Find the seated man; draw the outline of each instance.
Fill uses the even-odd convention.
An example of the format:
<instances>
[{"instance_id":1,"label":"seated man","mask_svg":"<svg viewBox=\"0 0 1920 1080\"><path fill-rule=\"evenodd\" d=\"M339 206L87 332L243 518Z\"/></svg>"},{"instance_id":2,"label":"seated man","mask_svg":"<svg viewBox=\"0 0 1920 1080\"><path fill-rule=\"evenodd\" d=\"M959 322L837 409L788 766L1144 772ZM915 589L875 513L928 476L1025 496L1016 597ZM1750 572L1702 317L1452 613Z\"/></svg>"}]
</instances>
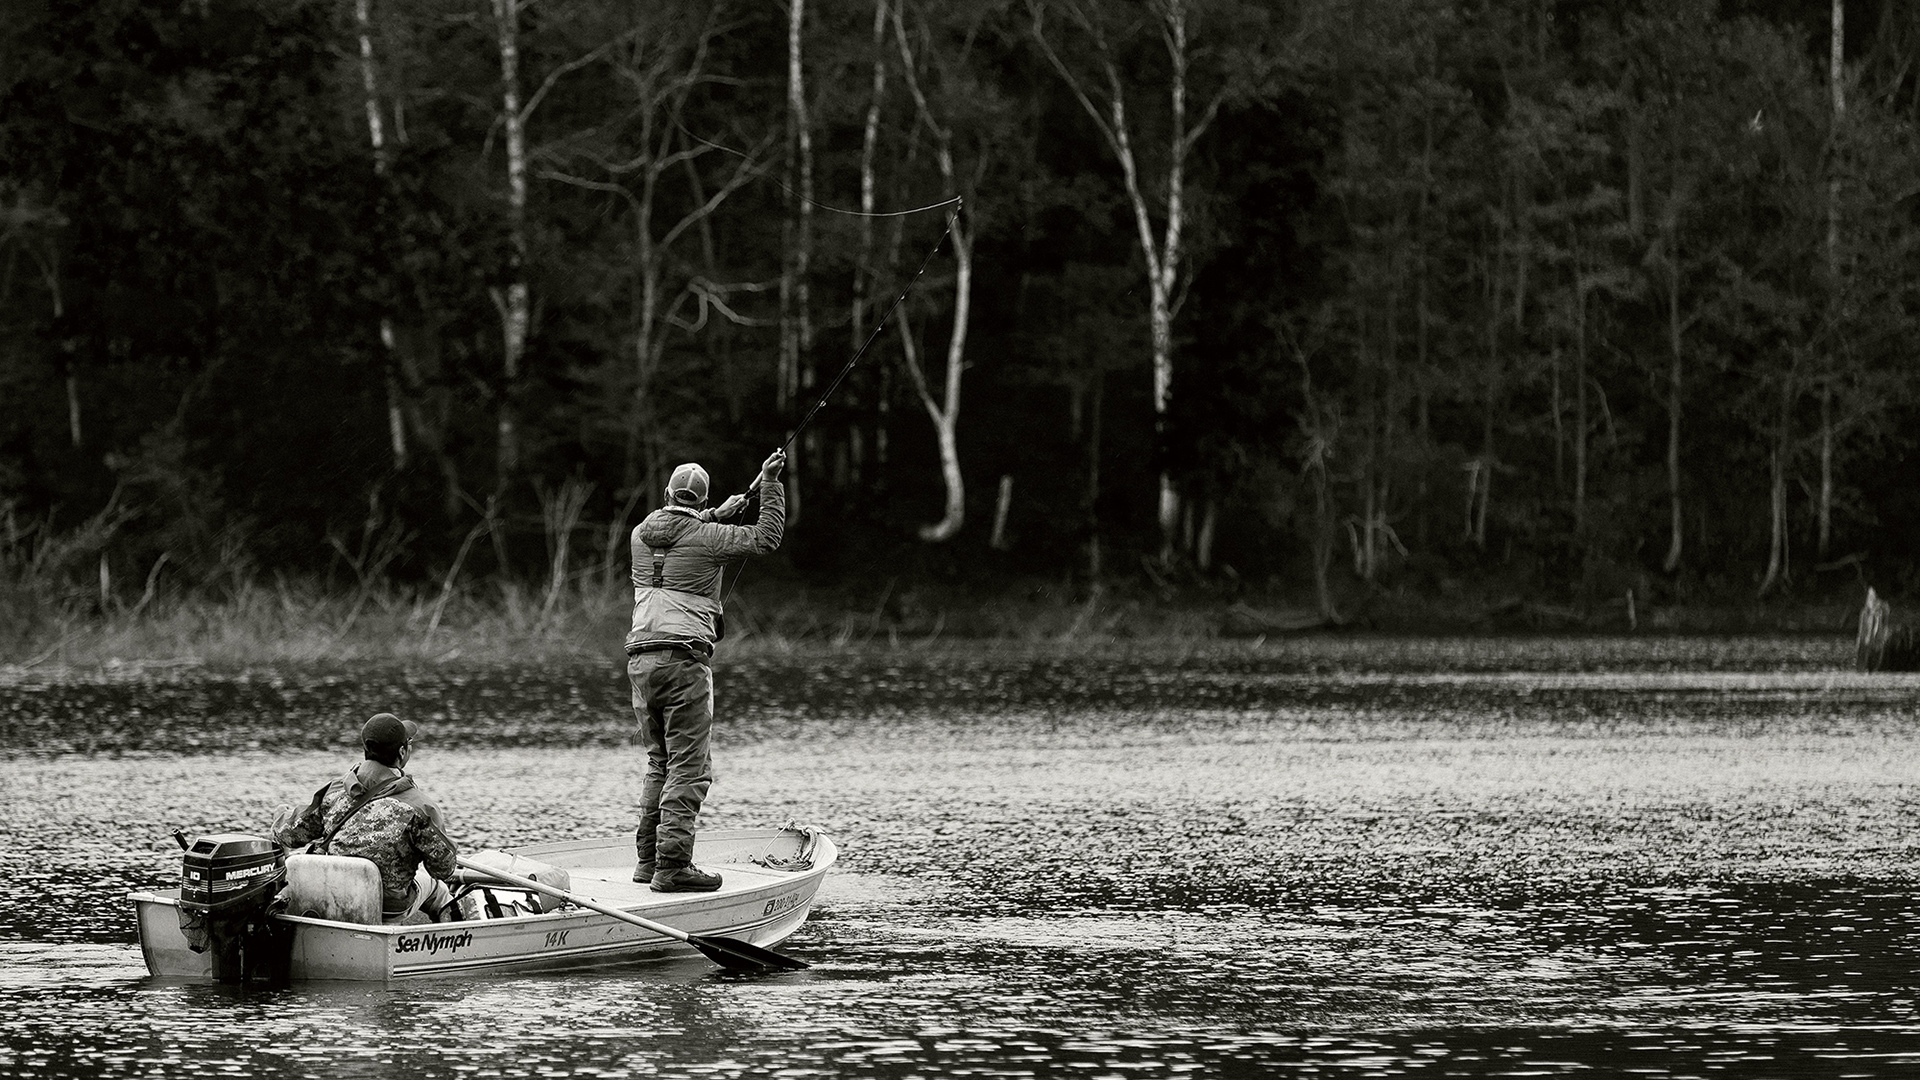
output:
<instances>
[{"instance_id":1,"label":"seated man","mask_svg":"<svg viewBox=\"0 0 1920 1080\"><path fill-rule=\"evenodd\" d=\"M404 774L419 725L384 712L369 718L362 731L366 759L316 792L307 807L297 814L284 804L275 813L272 832L276 840L291 849L306 845L311 853L363 857L380 869L383 921L390 923L438 921L452 898L446 884L456 873L457 850L444 831L441 813L414 779ZM457 911L445 910L447 919L459 918Z\"/></svg>"}]
</instances>

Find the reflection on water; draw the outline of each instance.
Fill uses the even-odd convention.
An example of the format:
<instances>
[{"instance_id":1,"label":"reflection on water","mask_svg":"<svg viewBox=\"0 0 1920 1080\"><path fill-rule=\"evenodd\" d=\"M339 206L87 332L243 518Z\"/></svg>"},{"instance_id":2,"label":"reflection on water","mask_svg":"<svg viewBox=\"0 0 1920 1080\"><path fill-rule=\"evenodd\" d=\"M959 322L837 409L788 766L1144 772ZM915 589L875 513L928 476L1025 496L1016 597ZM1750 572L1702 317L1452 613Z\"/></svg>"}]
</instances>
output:
<instances>
[{"instance_id":1,"label":"reflection on water","mask_svg":"<svg viewBox=\"0 0 1920 1080\"><path fill-rule=\"evenodd\" d=\"M728 976L696 956L592 974L241 990L146 980L122 894L177 872L169 829L258 829L272 803L299 800L340 764L359 718L380 707L432 718L416 766L468 846L626 832L638 774L618 671L155 672L105 677L0 675L0 871L0 1075L505 1076L1522 1076L1908 1076L1920 1067L1920 890L1913 885L1913 678L1843 674L1844 642L1355 642L1339 640L1186 656L1034 657L981 653L739 664L722 671L723 734L709 823L729 827L800 817L831 828L844 850L814 919L784 947L815 967L764 979Z\"/></svg>"}]
</instances>

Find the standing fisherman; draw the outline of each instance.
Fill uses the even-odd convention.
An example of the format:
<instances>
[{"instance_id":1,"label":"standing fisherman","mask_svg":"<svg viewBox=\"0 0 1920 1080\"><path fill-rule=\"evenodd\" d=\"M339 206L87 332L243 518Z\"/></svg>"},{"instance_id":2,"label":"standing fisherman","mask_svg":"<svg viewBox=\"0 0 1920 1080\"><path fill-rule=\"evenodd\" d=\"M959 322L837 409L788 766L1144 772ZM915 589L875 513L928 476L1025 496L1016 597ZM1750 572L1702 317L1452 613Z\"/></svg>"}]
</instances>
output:
<instances>
[{"instance_id":1,"label":"standing fisherman","mask_svg":"<svg viewBox=\"0 0 1920 1080\"><path fill-rule=\"evenodd\" d=\"M625 640L633 707L643 733L647 757L640 821L636 831L637 865L632 879L661 892L714 891L722 878L691 865L697 815L712 781L710 738L713 716L713 679L709 663L716 643L724 635L721 586L724 566L732 560L776 550L783 536L785 491L778 477L787 457L783 447L767 457L756 481L761 510L752 526L724 524L744 507L744 496L732 496L717 510L706 510L709 476L699 464L683 464L674 469L666 489L667 506L650 513L633 531L631 541L634 606L632 627Z\"/></svg>"}]
</instances>

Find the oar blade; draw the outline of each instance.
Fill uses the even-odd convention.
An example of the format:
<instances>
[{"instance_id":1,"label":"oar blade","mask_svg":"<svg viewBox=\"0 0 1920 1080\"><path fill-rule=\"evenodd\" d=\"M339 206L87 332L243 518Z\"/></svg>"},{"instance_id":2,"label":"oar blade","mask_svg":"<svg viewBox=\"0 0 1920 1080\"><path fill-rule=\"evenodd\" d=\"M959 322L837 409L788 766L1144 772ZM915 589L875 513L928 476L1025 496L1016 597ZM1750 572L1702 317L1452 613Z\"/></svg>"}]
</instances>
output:
<instances>
[{"instance_id":1,"label":"oar blade","mask_svg":"<svg viewBox=\"0 0 1920 1080\"><path fill-rule=\"evenodd\" d=\"M691 935L688 940L699 951L727 969L736 971L797 970L810 967L806 962L745 942L732 939L708 936Z\"/></svg>"}]
</instances>

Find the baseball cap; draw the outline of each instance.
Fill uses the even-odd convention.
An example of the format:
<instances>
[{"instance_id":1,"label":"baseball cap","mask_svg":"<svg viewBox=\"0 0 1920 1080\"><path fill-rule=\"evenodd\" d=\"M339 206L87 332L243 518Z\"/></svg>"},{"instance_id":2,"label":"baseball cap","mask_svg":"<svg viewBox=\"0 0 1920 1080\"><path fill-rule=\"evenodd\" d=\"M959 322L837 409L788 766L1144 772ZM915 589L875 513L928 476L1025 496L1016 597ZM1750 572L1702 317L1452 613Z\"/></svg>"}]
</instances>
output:
<instances>
[{"instance_id":1,"label":"baseball cap","mask_svg":"<svg viewBox=\"0 0 1920 1080\"><path fill-rule=\"evenodd\" d=\"M705 470L697 463L686 463L675 467L667 486L667 495L670 501L680 504L696 504L705 500L709 491L709 478Z\"/></svg>"},{"instance_id":2,"label":"baseball cap","mask_svg":"<svg viewBox=\"0 0 1920 1080\"><path fill-rule=\"evenodd\" d=\"M379 713L370 718L362 728L362 743L392 748L412 741L419 733L419 725L412 721L403 721L390 713Z\"/></svg>"}]
</instances>

